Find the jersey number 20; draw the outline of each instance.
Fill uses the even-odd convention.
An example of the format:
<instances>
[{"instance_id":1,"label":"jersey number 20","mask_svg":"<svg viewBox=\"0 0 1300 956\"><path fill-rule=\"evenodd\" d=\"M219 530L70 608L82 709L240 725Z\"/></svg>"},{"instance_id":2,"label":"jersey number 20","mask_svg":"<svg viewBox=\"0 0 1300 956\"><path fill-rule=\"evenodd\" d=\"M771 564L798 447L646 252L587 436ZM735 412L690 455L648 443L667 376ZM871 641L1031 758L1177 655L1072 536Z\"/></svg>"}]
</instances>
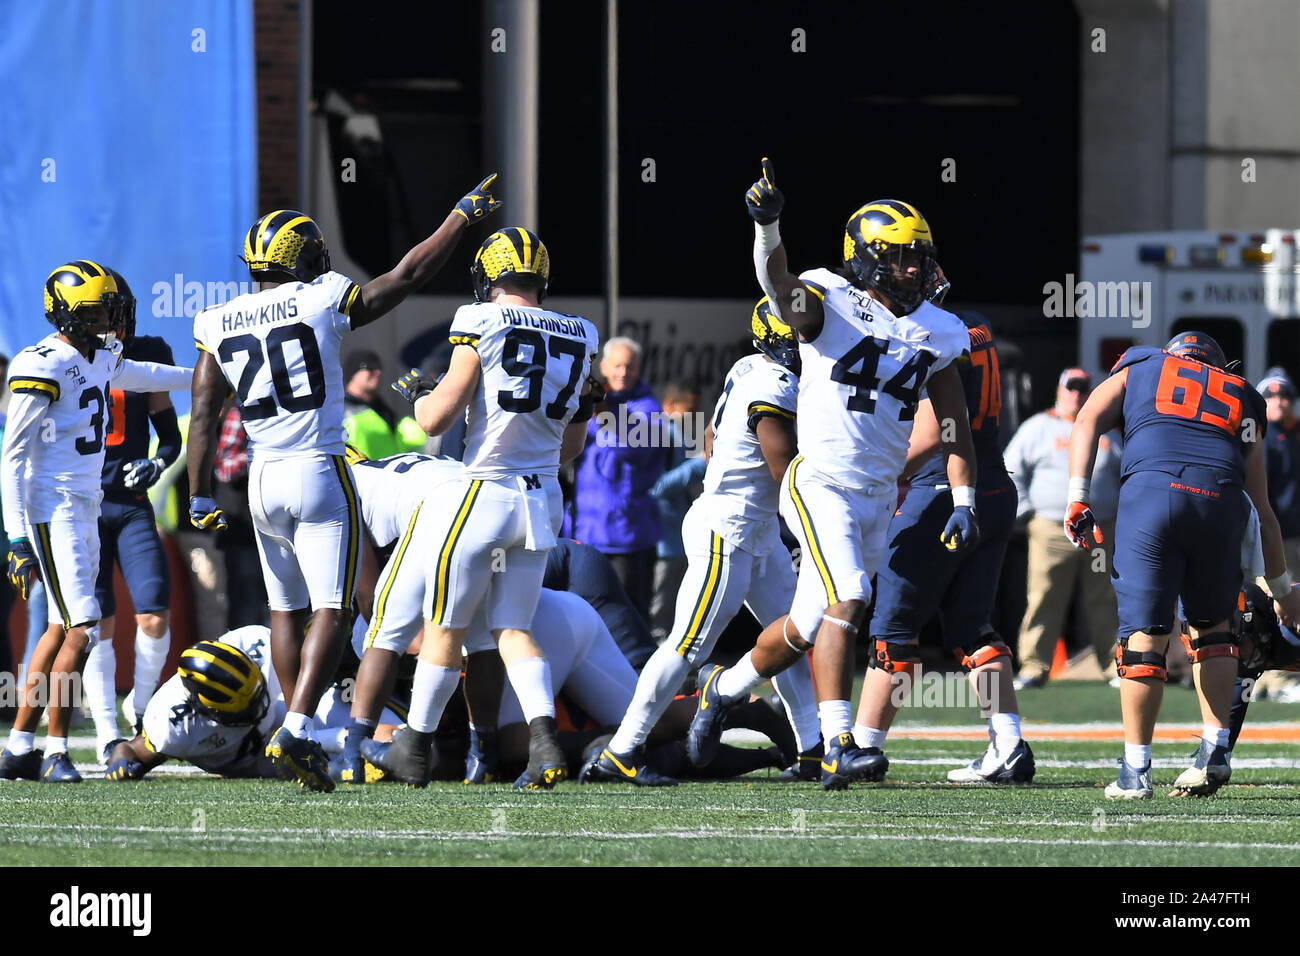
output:
<instances>
[{"instance_id":1,"label":"jersey number 20","mask_svg":"<svg viewBox=\"0 0 1300 956\"><path fill-rule=\"evenodd\" d=\"M218 351L221 364L226 367L239 352L247 354L248 360L236 386L237 400L244 420L257 420L273 417L277 412L277 406L293 413L320 408L326 399L324 375L320 353L312 330L303 323L274 328L266 337L264 353L262 342L252 334L239 335L223 341ZM307 375L308 393L296 395L284 351L284 343L294 341L300 348ZM257 374L269 359L274 393L251 402L248 395Z\"/></svg>"}]
</instances>

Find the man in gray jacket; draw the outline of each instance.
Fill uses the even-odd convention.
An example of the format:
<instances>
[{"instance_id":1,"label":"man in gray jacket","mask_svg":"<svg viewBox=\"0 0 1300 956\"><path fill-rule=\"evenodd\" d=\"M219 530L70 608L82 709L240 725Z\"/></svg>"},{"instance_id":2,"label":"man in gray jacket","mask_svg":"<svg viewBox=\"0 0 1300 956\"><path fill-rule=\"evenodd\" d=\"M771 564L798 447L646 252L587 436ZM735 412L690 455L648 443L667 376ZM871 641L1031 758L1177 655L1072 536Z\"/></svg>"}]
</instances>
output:
<instances>
[{"instance_id":1,"label":"man in gray jacket","mask_svg":"<svg viewBox=\"0 0 1300 956\"><path fill-rule=\"evenodd\" d=\"M1004 452L1005 463L1019 493L1018 521L1028 526L1028 603L1018 642L1021 666L1015 689L1042 686L1047 681L1055 648L1073 599L1077 597L1099 665L1109 674L1118 627L1116 600L1110 577L1123 442L1118 430L1101 437L1090 502L1105 539L1089 553L1073 548L1061 532L1068 499L1070 433L1076 415L1091 391L1090 375L1080 368L1066 368L1059 377L1054 407L1029 418L1021 425Z\"/></svg>"}]
</instances>

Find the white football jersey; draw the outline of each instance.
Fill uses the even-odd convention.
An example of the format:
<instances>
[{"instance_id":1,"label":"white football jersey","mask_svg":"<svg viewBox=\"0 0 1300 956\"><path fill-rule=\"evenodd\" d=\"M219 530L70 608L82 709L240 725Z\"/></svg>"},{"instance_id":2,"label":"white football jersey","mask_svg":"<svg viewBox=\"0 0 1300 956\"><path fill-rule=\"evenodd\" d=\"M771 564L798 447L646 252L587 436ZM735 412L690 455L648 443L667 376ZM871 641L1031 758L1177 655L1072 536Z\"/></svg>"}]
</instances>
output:
<instances>
[{"instance_id":1,"label":"white football jersey","mask_svg":"<svg viewBox=\"0 0 1300 956\"><path fill-rule=\"evenodd\" d=\"M559 465L559 452L565 426L572 419L598 347L598 332L588 319L537 308L477 303L460 307L453 320L449 336L452 345L468 344L478 351L482 372L479 386L469 405L464 458L466 477L488 479L528 475L557 476Z\"/></svg>"},{"instance_id":2,"label":"white football jersey","mask_svg":"<svg viewBox=\"0 0 1300 956\"><path fill-rule=\"evenodd\" d=\"M765 414L795 420L800 381L793 373L762 355L749 355L736 362L727 376L712 419L714 434L713 450L704 478L704 491L695 504L695 513L707 513L711 528L731 544L752 552L770 540L763 529L777 519L779 482L772 477L757 436L757 423Z\"/></svg>"},{"instance_id":3,"label":"white football jersey","mask_svg":"<svg viewBox=\"0 0 1300 956\"><path fill-rule=\"evenodd\" d=\"M72 495L99 501L110 411L108 394L113 386L128 391L160 391L188 387L192 369L123 360L121 345L96 349L93 359L87 359L75 348L53 334L15 355L8 369L8 387L14 395L49 401L42 412L33 411L32 425L36 430L26 444L26 461L8 461L17 430L6 430L6 486L16 479L22 489L5 487L5 522L11 536L19 537L25 520L33 523L48 522L60 495ZM15 425L14 405L10 407L11 426Z\"/></svg>"},{"instance_id":4,"label":"white football jersey","mask_svg":"<svg viewBox=\"0 0 1300 956\"><path fill-rule=\"evenodd\" d=\"M377 460L360 462L352 466L352 472L357 488L365 523L376 546L382 549L396 542L405 532L415 510L426 498L444 484L463 476L463 464L458 460L415 453L405 453Z\"/></svg>"},{"instance_id":5,"label":"white football jersey","mask_svg":"<svg viewBox=\"0 0 1300 956\"><path fill-rule=\"evenodd\" d=\"M815 472L831 483L866 491L894 485L904 466L916 405L930 376L959 358L969 349L969 335L960 318L926 302L908 316L895 316L881 303L828 269L814 269L799 276L808 289L822 299L825 321L815 340L799 342L802 367L799 386L798 444L804 460L800 474Z\"/></svg>"},{"instance_id":6,"label":"white football jersey","mask_svg":"<svg viewBox=\"0 0 1300 956\"><path fill-rule=\"evenodd\" d=\"M360 288L346 277L331 270L309 283L290 282L258 292L246 294L197 314L194 324L195 347L214 356L234 391L253 456L266 459L344 454L344 385L340 357L342 338L350 329L349 313Z\"/></svg>"},{"instance_id":7,"label":"white football jersey","mask_svg":"<svg viewBox=\"0 0 1300 956\"><path fill-rule=\"evenodd\" d=\"M229 632L217 639L241 650L260 667L266 681L271 703L266 714L258 724L244 727L230 727L199 713L190 704L190 697L179 674L175 674L157 690L147 706L143 720L143 732L147 744L154 752L189 762L208 772L236 775L253 775L271 732L283 721L286 711L280 687L272 665L269 628L252 624Z\"/></svg>"}]
</instances>

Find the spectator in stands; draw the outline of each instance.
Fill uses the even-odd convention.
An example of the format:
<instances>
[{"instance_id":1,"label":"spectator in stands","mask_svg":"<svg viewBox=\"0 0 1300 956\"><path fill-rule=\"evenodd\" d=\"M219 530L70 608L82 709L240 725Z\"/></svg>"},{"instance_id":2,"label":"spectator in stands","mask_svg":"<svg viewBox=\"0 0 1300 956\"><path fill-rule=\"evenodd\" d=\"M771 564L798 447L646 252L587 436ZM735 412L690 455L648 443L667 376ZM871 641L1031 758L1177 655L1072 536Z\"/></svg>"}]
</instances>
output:
<instances>
[{"instance_id":1,"label":"spectator in stands","mask_svg":"<svg viewBox=\"0 0 1300 956\"><path fill-rule=\"evenodd\" d=\"M1017 520L1028 523L1028 583L1027 606L1019 640L1020 672L1014 683L1017 690L1045 685L1071 600L1077 598L1097 660L1105 673L1111 674L1118 626L1116 599L1110 577L1123 443L1118 430L1100 437L1098 456L1093 476L1091 505L1105 540L1090 553L1074 548L1062 531L1068 501L1070 432L1076 416L1091 391L1091 377L1081 368L1066 368L1059 377L1054 407L1027 419L1016 432L1004 453L1006 466L1016 486L1019 500Z\"/></svg>"},{"instance_id":2,"label":"spectator in stands","mask_svg":"<svg viewBox=\"0 0 1300 956\"><path fill-rule=\"evenodd\" d=\"M698 413L700 395L693 383L676 378L664 388L662 405L667 421L666 431L670 436L665 473L649 492L658 502L663 533L658 545L650 607L651 630L656 642L663 642L672 627L678 591L687 566L681 529L685 513L700 492L707 461L697 448L687 447L687 439L701 435L703 430L690 427L685 419Z\"/></svg>"},{"instance_id":3,"label":"spectator in stands","mask_svg":"<svg viewBox=\"0 0 1300 956\"><path fill-rule=\"evenodd\" d=\"M428 438L412 417L399 418L388 406L381 396L384 385L382 363L377 353L367 350L351 352L344 360L345 404L344 424L347 441L371 459L379 459L407 451L420 450Z\"/></svg>"},{"instance_id":4,"label":"spectator in stands","mask_svg":"<svg viewBox=\"0 0 1300 956\"><path fill-rule=\"evenodd\" d=\"M641 347L633 339L616 336L605 343L599 370L607 385L605 407L589 422L587 446L577 460L571 536L601 551L612 563L632 604L648 619L657 544L663 531L658 506L650 491L664 471L668 456L657 421L663 412L648 383L640 379Z\"/></svg>"}]
</instances>

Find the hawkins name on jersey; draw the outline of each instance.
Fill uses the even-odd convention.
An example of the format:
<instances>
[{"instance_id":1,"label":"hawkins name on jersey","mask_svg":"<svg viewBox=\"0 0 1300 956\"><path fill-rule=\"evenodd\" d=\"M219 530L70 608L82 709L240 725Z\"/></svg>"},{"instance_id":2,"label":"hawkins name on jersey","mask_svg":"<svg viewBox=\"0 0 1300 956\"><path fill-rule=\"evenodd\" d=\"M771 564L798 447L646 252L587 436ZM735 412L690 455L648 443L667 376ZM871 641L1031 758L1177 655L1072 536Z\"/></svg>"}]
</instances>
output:
<instances>
[{"instance_id":1,"label":"hawkins name on jersey","mask_svg":"<svg viewBox=\"0 0 1300 956\"><path fill-rule=\"evenodd\" d=\"M208 772L232 775L254 775L270 732L284 720L286 710L270 655L269 629L257 624L233 630L219 638L220 642L237 647L258 665L265 678L271 703L265 716L256 726L230 727L197 712L190 703L190 696L178 673L162 685L150 700L143 718L143 731L146 744L156 753L190 762Z\"/></svg>"},{"instance_id":2,"label":"hawkins name on jersey","mask_svg":"<svg viewBox=\"0 0 1300 956\"><path fill-rule=\"evenodd\" d=\"M253 456L268 459L344 454L344 392L340 354L343 336L350 330L349 313L360 287L333 270L308 283L289 282L258 292L238 296L225 304L202 311L194 318L195 347L214 356L235 393Z\"/></svg>"},{"instance_id":3,"label":"hawkins name on jersey","mask_svg":"<svg viewBox=\"0 0 1300 956\"><path fill-rule=\"evenodd\" d=\"M824 268L800 274L805 287L822 300L825 315L822 329L813 341L800 341L801 370L799 390L798 444L805 462L800 474L815 472L831 483L875 490L894 485L904 466L916 405L930 376L961 357L969 349L969 337L962 319L927 302L907 316L895 316L883 304L842 277Z\"/></svg>"},{"instance_id":4,"label":"hawkins name on jersey","mask_svg":"<svg viewBox=\"0 0 1300 956\"><path fill-rule=\"evenodd\" d=\"M598 347L598 332L588 319L530 307L477 303L460 307L453 320L448 338L453 345L469 345L478 351L481 368L481 383L469 405L464 460L466 477L486 479L532 475L557 476L559 465L559 451L565 427L572 418Z\"/></svg>"},{"instance_id":5,"label":"hawkins name on jersey","mask_svg":"<svg viewBox=\"0 0 1300 956\"><path fill-rule=\"evenodd\" d=\"M704 508L714 531L734 545L757 554L756 548L771 539L765 532L777 519L779 484L771 475L757 436L757 423L764 415L795 419L800 382L792 372L760 355L749 355L738 360L728 373L711 422L714 432L713 451L704 478L704 490L693 510Z\"/></svg>"}]
</instances>

